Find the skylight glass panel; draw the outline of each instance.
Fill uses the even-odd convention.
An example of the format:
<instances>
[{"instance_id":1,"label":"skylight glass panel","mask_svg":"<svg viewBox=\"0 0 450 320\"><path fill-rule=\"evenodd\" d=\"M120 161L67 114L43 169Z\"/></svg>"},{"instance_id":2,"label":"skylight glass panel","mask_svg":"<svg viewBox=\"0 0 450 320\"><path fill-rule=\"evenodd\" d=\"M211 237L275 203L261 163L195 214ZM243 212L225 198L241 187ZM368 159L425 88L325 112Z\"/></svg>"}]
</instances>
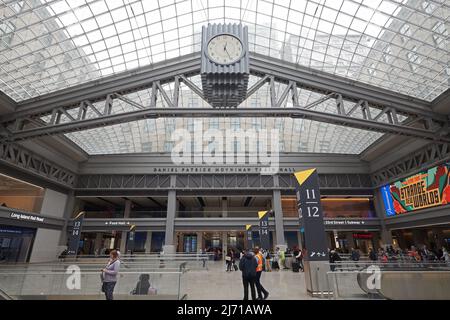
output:
<instances>
[{"instance_id":1,"label":"skylight glass panel","mask_svg":"<svg viewBox=\"0 0 450 320\"><path fill-rule=\"evenodd\" d=\"M279 1L252 0L235 2L195 0L175 1L99 0L86 2L72 1L47 1L38 6L26 1L0 4L0 12L4 17L0 25L0 55L6 56L14 66L16 60L24 61L16 72L0 68L0 79L10 79L7 85L1 84L0 89L18 102L35 97L43 92L42 84L47 83L45 91L50 92L97 79L107 74L128 70L133 67L146 65L200 50L201 27L209 22L240 22L249 27L250 50L318 70L344 76L354 80L383 87L421 99L432 100L448 88L448 77L444 70L448 62L448 33L449 7L446 2L429 1L407 2L395 2L387 0ZM55 61L60 74L57 78L44 70L36 72L27 54L42 50L46 51L44 65L49 65L50 61ZM122 52L118 55L125 55L135 51L138 58L133 60L110 66L105 62L105 49L110 57L115 57L117 45ZM417 54L423 58L418 74L411 69L409 59L404 53L411 50L412 44L419 48ZM55 57L62 52L76 51L79 55L75 64L67 68L65 61L60 61ZM377 77L367 77L367 71L372 62L371 57L379 57ZM396 77L390 77L390 72L398 67ZM388 46L392 49L389 54L382 50ZM134 48L130 49L129 43L135 43ZM60 52L51 47L56 45ZM35 77L23 76L31 74Z\"/></svg>"}]
</instances>

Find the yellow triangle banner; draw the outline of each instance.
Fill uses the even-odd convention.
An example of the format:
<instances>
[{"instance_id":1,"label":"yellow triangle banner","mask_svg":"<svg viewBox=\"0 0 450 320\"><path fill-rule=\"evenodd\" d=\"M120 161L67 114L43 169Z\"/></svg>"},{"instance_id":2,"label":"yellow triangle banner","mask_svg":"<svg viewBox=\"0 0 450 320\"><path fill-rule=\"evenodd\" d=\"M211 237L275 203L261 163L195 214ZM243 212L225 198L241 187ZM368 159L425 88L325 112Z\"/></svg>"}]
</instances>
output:
<instances>
[{"instance_id":1,"label":"yellow triangle banner","mask_svg":"<svg viewBox=\"0 0 450 320\"><path fill-rule=\"evenodd\" d=\"M259 219L262 219L264 216L268 211L259 211L258 214Z\"/></svg>"},{"instance_id":2,"label":"yellow triangle banner","mask_svg":"<svg viewBox=\"0 0 450 320\"><path fill-rule=\"evenodd\" d=\"M249 230L250 229L252 225L246 225L246 230Z\"/></svg>"},{"instance_id":3,"label":"yellow triangle banner","mask_svg":"<svg viewBox=\"0 0 450 320\"><path fill-rule=\"evenodd\" d=\"M296 172L294 174L300 186L315 172L316 168L311 169L306 170L302 171Z\"/></svg>"}]
</instances>

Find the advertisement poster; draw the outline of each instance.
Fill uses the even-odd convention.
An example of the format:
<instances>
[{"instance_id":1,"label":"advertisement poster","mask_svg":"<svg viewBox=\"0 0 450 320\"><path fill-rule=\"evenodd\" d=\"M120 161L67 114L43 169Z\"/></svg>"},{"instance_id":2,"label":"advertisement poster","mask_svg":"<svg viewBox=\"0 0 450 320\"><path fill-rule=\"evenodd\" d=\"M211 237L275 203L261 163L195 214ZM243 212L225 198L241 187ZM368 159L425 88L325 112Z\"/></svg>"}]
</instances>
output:
<instances>
[{"instance_id":1,"label":"advertisement poster","mask_svg":"<svg viewBox=\"0 0 450 320\"><path fill-rule=\"evenodd\" d=\"M448 204L450 201L450 189L449 184L450 170L450 163L446 163L418 173L409 177L399 180L389 185L386 185L381 188L381 192L387 216L394 216L422 209Z\"/></svg>"}]
</instances>

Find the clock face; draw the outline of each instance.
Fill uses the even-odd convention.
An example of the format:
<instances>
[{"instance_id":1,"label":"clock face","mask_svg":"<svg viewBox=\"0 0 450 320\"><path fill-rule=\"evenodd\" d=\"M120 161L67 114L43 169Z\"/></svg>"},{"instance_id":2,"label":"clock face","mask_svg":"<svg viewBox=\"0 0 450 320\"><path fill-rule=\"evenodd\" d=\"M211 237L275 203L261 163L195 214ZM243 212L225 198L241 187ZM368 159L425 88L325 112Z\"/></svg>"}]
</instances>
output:
<instances>
[{"instance_id":1,"label":"clock face","mask_svg":"<svg viewBox=\"0 0 450 320\"><path fill-rule=\"evenodd\" d=\"M210 59L214 62L218 64L231 64L237 62L241 58L243 50L242 43L238 38L231 35L226 34L222 34L214 37L209 41L207 48L207 53Z\"/></svg>"}]
</instances>

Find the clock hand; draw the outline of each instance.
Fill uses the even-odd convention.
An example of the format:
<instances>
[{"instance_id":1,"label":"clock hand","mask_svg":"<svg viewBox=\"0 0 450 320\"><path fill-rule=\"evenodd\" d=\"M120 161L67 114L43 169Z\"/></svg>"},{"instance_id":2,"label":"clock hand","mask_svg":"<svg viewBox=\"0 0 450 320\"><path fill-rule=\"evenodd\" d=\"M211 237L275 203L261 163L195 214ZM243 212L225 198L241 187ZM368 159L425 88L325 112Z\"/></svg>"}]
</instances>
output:
<instances>
[{"instance_id":1,"label":"clock hand","mask_svg":"<svg viewBox=\"0 0 450 320\"><path fill-rule=\"evenodd\" d=\"M225 50L229 58L231 59L231 57L227 49L225 47Z\"/></svg>"}]
</instances>

